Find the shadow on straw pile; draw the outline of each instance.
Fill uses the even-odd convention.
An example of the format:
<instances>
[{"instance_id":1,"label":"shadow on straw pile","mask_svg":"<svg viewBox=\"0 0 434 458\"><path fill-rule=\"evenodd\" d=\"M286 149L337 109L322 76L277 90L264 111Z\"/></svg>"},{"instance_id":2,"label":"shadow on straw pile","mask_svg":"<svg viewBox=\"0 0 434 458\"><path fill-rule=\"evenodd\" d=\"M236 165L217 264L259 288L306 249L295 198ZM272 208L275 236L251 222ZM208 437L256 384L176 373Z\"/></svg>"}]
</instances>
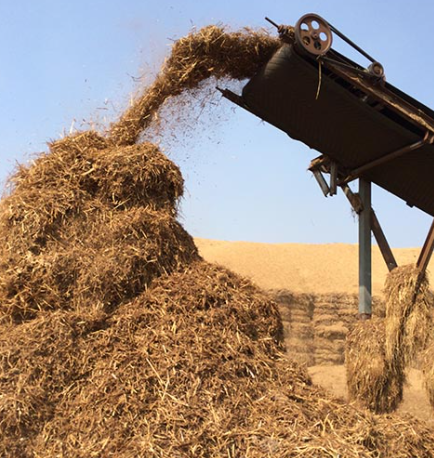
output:
<instances>
[{"instance_id":1,"label":"shadow on straw pile","mask_svg":"<svg viewBox=\"0 0 434 458\"><path fill-rule=\"evenodd\" d=\"M396 409L402 400L403 392L403 386L405 379L404 366L402 361L394 360L394 365L388 362L385 352L385 323L383 319L374 319L363 321L359 321L347 335L345 355L349 398L358 401L364 406L377 413L391 412Z\"/></svg>"},{"instance_id":2,"label":"shadow on straw pile","mask_svg":"<svg viewBox=\"0 0 434 458\"><path fill-rule=\"evenodd\" d=\"M386 279L384 292L386 307L386 358L391 361L398 360L397 364L401 364L401 359L406 366L414 359L418 351L423 350L426 346L432 322L433 306L433 296L429 288L427 276L420 277L419 271L415 265L405 265L397 268L390 272Z\"/></svg>"}]
</instances>

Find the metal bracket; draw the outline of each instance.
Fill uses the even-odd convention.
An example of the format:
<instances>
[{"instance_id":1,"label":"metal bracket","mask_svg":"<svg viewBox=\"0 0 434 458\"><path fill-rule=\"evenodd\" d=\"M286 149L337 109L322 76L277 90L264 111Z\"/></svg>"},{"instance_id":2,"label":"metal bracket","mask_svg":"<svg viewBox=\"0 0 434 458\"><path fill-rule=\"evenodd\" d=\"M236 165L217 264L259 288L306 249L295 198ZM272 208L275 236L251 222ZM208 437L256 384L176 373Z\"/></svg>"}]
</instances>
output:
<instances>
[{"instance_id":1,"label":"metal bracket","mask_svg":"<svg viewBox=\"0 0 434 458\"><path fill-rule=\"evenodd\" d=\"M347 183L356 179L366 172L376 167L384 164L392 160L416 150L427 144L432 144L434 140L434 136L428 131L425 132L424 138L414 143L387 154L377 159L367 163L352 170L348 174L344 179L340 181L340 185L341 184Z\"/></svg>"},{"instance_id":2,"label":"metal bracket","mask_svg":"<svg viewBox=\"0 0 434 458\"><path fill-rule=\"evenodd\" d=\"M328 157L323 155L313 160L307 169L312 172L326 198L328 196L333 196L337 194L339 168L337 162L331 161ZM324 173L330 174L330 184L328 184L323 174Z\"/></svg>"}]
</instances>

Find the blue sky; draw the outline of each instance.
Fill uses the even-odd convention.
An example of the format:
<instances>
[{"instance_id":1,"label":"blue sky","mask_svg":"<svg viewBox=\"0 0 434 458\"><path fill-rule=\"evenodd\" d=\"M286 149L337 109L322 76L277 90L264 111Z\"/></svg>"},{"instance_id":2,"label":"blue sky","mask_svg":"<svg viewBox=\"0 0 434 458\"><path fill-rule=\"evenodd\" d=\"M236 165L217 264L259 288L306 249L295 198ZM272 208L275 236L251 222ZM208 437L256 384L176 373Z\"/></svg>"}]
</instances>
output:
<instances>
[{"instance_id":1,"label":"blue sky","mask_svg":"<svg viewBox=\"0 0 434 458\"><path fill-rule=\"evenodd\" d=\"M37 152L46 150L46 142L74 129L86 128L90 124L103 125L117 117L127 105L132 95L152 79L170 49L172 41L199 27L212 23L226 24L233 29L245 26L268 27L263 17L267 16L279 23L293 24L306 12L315 12L323 16L384 65L388 81L429 106L434 107L434 58L431 51L434 5L431 1L330 0L326 1L202 1L74 0L17 0L13 2L1 0L0 5L0 182L11 174L17 162L26 162ZM169 130L161 140L161 145L172 159L179 164L186 180L186 196L182 203L180 219L193 236L227 240L243 240L274 243L357 243L357 223L343 194L325 199L307 169L310 160L319 154L215 95L199 119L196 111L177 114L190 129L178 129L174 140ZM398 247L421 246L432 219L417 209L410 209L399 199L379 189L373 189L374 207L392 245ZM335 39L334 47L363 63L362 59Z\"/></svg>"}]
</instances>

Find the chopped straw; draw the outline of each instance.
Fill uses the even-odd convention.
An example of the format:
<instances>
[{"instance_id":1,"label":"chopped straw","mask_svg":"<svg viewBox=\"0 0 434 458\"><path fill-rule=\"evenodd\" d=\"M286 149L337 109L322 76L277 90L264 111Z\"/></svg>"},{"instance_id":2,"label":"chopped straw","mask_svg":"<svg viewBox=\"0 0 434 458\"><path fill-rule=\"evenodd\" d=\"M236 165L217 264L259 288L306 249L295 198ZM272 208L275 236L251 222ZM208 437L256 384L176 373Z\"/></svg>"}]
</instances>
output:
<instances>
[{"instance_id":1,"label":"chopped straw","mask_svg":"<svg viewBox=\"0 0 434 458\"><path fill-rule=\"evenodd\" d=\"M346 366L348 390L350 399L356 400L369 409L377 413L386 413L395 410L402 400L405 377L404 367L401 361L397 364L392 364L387 360L385 350L385 320L376 318L370 320L359 321L349 333L346 342Z\"/></svg>"},{"instance_id":2,"label":"chopped straw","mask_svg":"<svg viewBox=\"0 0 434 458\"><path fill-rule=\"evenodd\" d=\"M279 40L271 37L266 33L245 29L239 32L228 33L222 27L208 26L179 40L173 45L170 56L152 85L146 89L143 95L135 101L118 122L111 126L109 136L116 145L130 145L136 142L144 128L154 121L159 109L167 99L178 95L187 90L197 88L201 82L211 77L218 78L226 77L238 80L246 79L254 75L262 65L266 63L281 44Z\"/></svg>"},{"instance_id":3,"label":"chopped straw","mask_svg":"<svg viewBox=\"0 0 434 458\"><path fill-rule=\"evenodd\" d=\"M386 308L386 356L390 361L402 359L406 365L413 360L417 352L425 348L429 334L428 330L431 326L433 301L426 275L420 276L420 272L415 265L408 265L397 268L390 272L386 280L384 292Z\"/></svg>"},{"instance_id":4,"label":"chopped straw","mask_svg":"<svg viewBox=\"0 0 434 458\"><path fill-rule=\"evenodd\" d=\"M18 169L11 193L0 204L0 456L19 458L40 457L224 457L228 458L299 457L434 457L434 435L415 419L380 417L333 398L313 385L303 369L283 356L282 325L276 304L244 278L200 260L192 240L176 220L177 203L184 189L180 170L150 143L135 144L141 133L155 117L164 100L196 86L208 76L251 77L281 44L261 32L226 33L222 28L210 26L180 40L155 82L110 131L108 138L93 132L83 132L50 144L50 153L40 156L31 166Z\"/></svg>"}]
</instances>

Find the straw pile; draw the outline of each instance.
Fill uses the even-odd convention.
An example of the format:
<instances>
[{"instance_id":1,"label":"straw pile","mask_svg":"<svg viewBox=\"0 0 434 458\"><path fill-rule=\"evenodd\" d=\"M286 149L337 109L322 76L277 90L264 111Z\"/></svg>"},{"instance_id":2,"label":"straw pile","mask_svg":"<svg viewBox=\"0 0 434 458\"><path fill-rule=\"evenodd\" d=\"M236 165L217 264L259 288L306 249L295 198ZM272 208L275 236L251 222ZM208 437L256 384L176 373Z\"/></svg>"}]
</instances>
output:
<instances>
[{"instance_id":1,"label":"straw pile","mask_svg":"<svg viewBox=\"0 0 434 458\"><path fill-rule=\"evenodd\" d=\"M380 456L413 457L434 456L434 438L428 430L415 421L374 417L329 397L311 384L305 373L293 363L281 358L281 325L276 306L247 281L221 268L197 261L181 272L159 277L149 290L110 315L57 311L40 313L39 317L19 325L8 325L1 334L1 428L0 455L13 457L44 456L98 457L111 456L129 457L142 456L175 457L189 456L306 457L331 456L362 457Z\"/></svg>"},{"instance_id":2,"label":"straw pile","mask_svg":"<svg viewBox=\"0 0 434 458\"><path fill-rule=\"evenodd\" d=\"M433 301L426 276L421 277L417 268L412 265L395 268L387 277L385 285L385 320L373 320L365 322L359 322L348 335L346 349L347 381L350 398L359 400L370 409L378 413L391 411L396 409L401 401L406 368L414 359L418 353L426 347L432 320L432 309Z\"/></svg>"},{"instance_id":3,"label":"straw pile","mask_svg":"<svg viewBox=\"0 0 434 458\"><path fill-rule=\"evenodd\" d=\"M39 158L31 167L19 169L12 193L0 203L0 313L0 456L19 458L38 457L229 457L312 457L325 456L366 457L434 457L434 436L417 421L377 417L333 399L314 386L301 368L282 357L282 325L276 304L247 281L223 269L205 263L198 256L191 239L176 221L176 202L182 193L182 179L177 168L151 144L130 145L146 122L145 109L151 114L163 96L157 91L154 102L145 102L133 117L128 112L108 140L90 131L51 144L50 153ZM185 79L197 82L204 75L202 55L215 48L213 27L180 41L195 54L200 78ZM246 69L250 71L266 57L259 37L256 41L257 60ZM225 35L215 59L225 61ZM234 75L241 75L240 60L233 60ZM238 35L240 47L234 55L243 54L244 34Z\"/></svg>"}]
</instances>

